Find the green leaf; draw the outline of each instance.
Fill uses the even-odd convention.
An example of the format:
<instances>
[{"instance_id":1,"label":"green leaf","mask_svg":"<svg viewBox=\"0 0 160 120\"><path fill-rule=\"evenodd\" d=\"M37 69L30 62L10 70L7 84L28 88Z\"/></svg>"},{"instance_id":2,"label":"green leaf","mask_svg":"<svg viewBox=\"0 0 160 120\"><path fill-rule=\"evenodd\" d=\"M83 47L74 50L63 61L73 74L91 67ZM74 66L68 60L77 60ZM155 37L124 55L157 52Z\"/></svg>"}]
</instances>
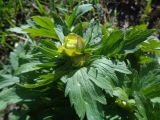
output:
<instances>
[{"instance_id":1,"label":"green leaf","mask_svg":"<svg viewBox=\"0 0 160 120\"><path fill-rule=\"evenodd\" d=\"M148 37L152 35L152 33L156 30L150 29L146 29L146 27L142 26L135 26L135 27L127 29L128 30L120 30L122 29L117 30L117 29L112 31L110 34L111 35L106 34L103 36L102 41L103 42L102 44L101 53L104 55L106 55L110 57L115 55L118 54L127 53L124 51L127 51L135 49L137 46L138 45L142 42L146 40L147 40Z\"/></svg>"},{"instance_id":2,"label":"green leaf","mask_svg":"<svg viewBox=\"0 0 160 120\"><path fill-rule=\"evenodd\" d=\"M141 90L145 96L149 97L147 98L152 98L158 96L160 96L159 92L160 94L160 83L158 83L153 85L152 85L145 88L141 88L143 89Z\"/></svg>"},{"instance_id":3,"label":"green leaf","mask_svg":"<svg viewBox=\"0 0 160 120\"><path fill-rule=\"evenodd\" d=\"M38 46L39 51L45 56L52 59L59 56L60 54L57 50L51 49L48 47L43 46L41 47Z\"/></svg>"},{"instance_id":4,"label":"green leaf","mask_svg":"<svg viewBox=\"0 0 160 120\"><path fill-rule=\"evenodd\" d=\"M36 67L34 67L42 63L38 62L32 62L30 63L26 63L21 65L16 71L17 76L19 74L20 74L24 73L29 72L40 69L41 68Z\"/></svg>"},{"instance_id":5,"label":"green leaf","mask_svg":"<svg viewBox=\"0 0 160 120\"><path fill-rule=\"evenodd\" d=\"M96 85L107 92L108 94L109 92L112 96L112 90L113 92L114 85L110 77L106 75L102 74L101 73L100 71L92 67L90 68L89 69L88 74L91 81Z\"/></svg>"},{"instance_id":6,"label":"green leaf","mask_svg":"<svg viewBox=\"0 0 160 120\"><path fill-rule=\"evenodd\" d=\"M142 77L141 75L139 82L140 80L139 84L141 85L140 88L142 89L140 89L143 94L144 95L148 98L151 98L160 96L159 91L160 91L159 87L160 85L160 78L159 80L160 76L160 69L156 67L158 67L157 65L154 69L153 67L152 69L147 71L146 74L145 73ZM143 68L141 72L144 72ZM152 66L155 64L151 64ZM148 69L147 67L144 69Z\"/></svg>"},{"instance_id":7,"label":"green leaf","mask_svg":"<svg viewBox=\"0 0 160 120\"><path fill-rule=\"evenodd\" d=\"M138 93L135 93L134 95L136 102L137 112L136 110L135 116L136 116L138 120L159 120L160 118L159 114L160 110L160 104L158 103L153 103L149 100L145 98L145 97Z\"/></svg>"},{"instance_id":8,"label":"green leaf","mask_svg":"<svg viewBox=\"0 0 160 120\"><path fill-rule=\"evenodd\" d=\"M76 14L75 12L76 18L77 19L83 15L87 12L93 9L92 4L82 4L84 5L79 5L76 9Z\"/></svg>"},{"instance_id":9,"label":"green leaf","mask_svg":"<svg viewBox=\"0 0 160 120\"><path fill-rule=\"evenodd\" d=\"M45 40L41 40L40 43L44 46L51 49L55 49L56 51L57 48L55 44L52 40L47 40L49 39Z\"/></svg>"},{"instance_id":10,"label":"green leaf","mask_svg":"<svg viewBox=\"0 0 160 120\"><path fill-rule=\"evenodd\" d=\"M160 105L160 97L155 97L151 99L151 102L155 103L159 103Z\"/></svg>"},{"instance_id":11,"label":"green leaf","mask_svg":"<svg viewBox=\"0 0 160 120\"><path fill-rule=\"evenodd\" d=\"M8 89L4 89L4 90L0 92L0 110L2 110L6 108L8 104L20 102L22 100L16 93L16 89L14 88L10 88Z\"/></svg>"},{"instance_id":12,"label":"green leaf","mask_svg":"<svg viewBox=\"0 0 160 120\"><path fill-rule=\"evenodd\" d=\"M120 87L116 87L115 89L114 87L113 94L113 95L121 99L121 100L128 101L128 96L126 92L121 88Z\"/></svg>"},{"instance_id":13,"label":"green leaf","mask_svg":"<svg viewBox=\"0 0 160 120\"><path fill-rule=\"evenodd\" d=\"M61 42L62 44L64 40L63 28L61 27L63 26L57 25L56 26L54 29L56 33L59 38L59 39Z\"/></svg>"},{"instance_id":14,"label":"green leaf","mask_svg":"<svg viewBox=\"0 0 160 120\"><path fill-rule=\"evenodd\" d=\"M137 27L132 28L126 32L125 41L125 47L123 48L128 49L132 49L139 44L144 41L147 40L148 37L152 35L155 30L151 29L140 28L140 26L135 26Z\"/></svg>"},{"instance_id":15,"label":"green leaf","mask_svg":"<svg viewBox=\"0 0 160 120\"><path fill-rule=\"evenodd\" d=\"M103 120L102 114L99 114L103 112L98 109L102 107L101 106L100 104L106 104L105 98L103 93L103 89L104 90L111 95L113 94L113 91L116 84L115 85L116 81L118 84L118 79L115 72L116 70L115 68L116 64L112 64L114 63L110 60L105 59L107 58L102 57L102 58L97 59L91 63L91 66L80 68L80 69L61 78L62 81L66 83L65 95L69 95L69 96L71 104L73 104L77 114L82 120L84 117L86 112L86 114L88 119L95 120ZM126 99L129 97L123 92L119 92L122 93L124 97L121 96L121 97ZM115 89L115 95L119 94ZM122 70L122 73L127 73ZM127 69L125 66L124 69Z\"/></svg>"},{"instance_id":16,"label":"green leaf","mask_svg":"<svg viewBox=\"0 0 160 120\"><path fill-rule=\"evenodd\" d=\"M34 16L32 17L35 23L40 26L49 30L53 30L54 26L54 24L53 19L52 19L48 17L36 16Z\"/></svg>"},{"instance_id":17,"label":"green leaf","mask_svg":"<svg viewBox=\"0 0 160 120\"><path fill-rule=\"evenodd\" d=\"M109 56L113 55L119 52L121 51L119 50L121 50L123 46L122 41L123 43L124 34L122 30L117 30L113 32L108 36L108 34L104 35L103 39L102 37L102 43L103 41L102 46L102 54Z\"/></svg>"},{"instance_id":18,"label":"green leaf","mask_svg":"<svg viewBox=\"0 0 160 120\"><path fill-rule=\"evenodd\" d=\"M140 72L138 72L134 70L132 70L132 74L128 76L126 76L123 78L120 79L123 81L123 87L124 85L126 90L128 89L129 92L132 96L134 92L137 91L147 98L149 99L160 96L160 78L159 80L160 76L160 71L159 66L157 62L152 62L146 65L141 65L139 71Z\"/></svg>"},{"instance_id":19,"label":"green leaf","mask_svg":"<svg viewBox=\"0 0 160 120\"><path fill-rule=\"evenodd\" d=\"M0 75L0 89L13 85L19 82L19 78L11 75L9 74L3 74L5 75Z\"/></svg>"},{"instance_id":20,"label":"green leaf","mask_svg":"<svg viewBox=\"0 0 160 120\"><path fill-rule=\"evenodd\" d=\"M115 71L117 71L121 73L130 74L131 72L129 71L124 63L121 63L119 62L119 65L117 65L112 62L112 61L107 59L103 57L100 59L98 59L94 61L91 65L93 67L97 69L98 73L103 75L109 78L111 82L112 81L114 84L118 84L119 81L115 73ZM121 69L120 71L120 67L118 70L118 68L120 64Z\"/></svg>"},{"instance_id":21,"label":"green leaf","mask_svg":"<svg viewBox=\"0 0 160 120\"><path fill-rule=\"evenodd\" d=\"M148 120L147 117L145 109L145 107L142 100L140 99L142 99L141 96L135 93L134 97L135 97L136 102L137 106L136 104L137 108L138 111L135 113L135 115L138 119L139 120Z\"/></svg>"},{"instance_id":22,"label":"green leaf","mask_svg":"<svg viewBox=\"0 0 160 120\"><path fill-rule=\"evenodd\" d=\"M39 0L35 0L36 3L38 7L38 11L42 14L46 13L45 12L45 11L42 5Z\"/></svg>"},{"instance_id":23,"label":"green leaf","mask_svg":"<svg viewBox=\"0 0 160 120\"><path fill-rule=\"evenodd\" d=\"M22 30L29 33L33 36L35 36L46 37L53 38L57 40L59 40L59 38L57 36L55 31L42 28L30 28Z\"/></svg>"},{"instance_id":24,"label":"green leaf","mask_svg":"<svg viewBox=\"0 0 160 120\"><path fill-rule=\"evenodd\" d=\"M137 61L141 64L146 64L151 62L155 59L147 56L140 56L139 61Z\"/></svg>"},{"instance_id":25,"label":"green leaf","mask_svg":"<svg viewBox=\"0 0 160 120\"><path fill-rule=\"evenodd\" d=\"M156 40L151 40L153 39L146 41L148 42L143 42L141 45L141 49L145 52L150 52L154 50L155 49L160 47L160 42Z\"/></svg>"},{"instance_id":26,"label":"green leaf","mask_svg":"<svg viewBox=\"0 0 160 120\"><path fill-rule=\"evenodd\" d=\"M56 66L56 63L52 62L50 63L44 63L36 65L35 67L42 68L50 68Z\"/></svg>"},{"instance_id":27,"label":"green leaf","mask_svg":"<svg viewBox=\"0 0 160 120\"><path fill-rule=\"evenodd\" d=\"M160 56L160 42L157 40L153 40L155 39L151 40L153 39L149 40L145 42L144 41L141 45L140 43L140 48L141 48L143 52L153 52L158 56Z\"/></svg>"},{"instance_id":28,"label":"green leaf","mask_svg":"<svg viewBox=\"0 0 160 120\"><path fill-rule=\"evenodd\" d=\"M76 24L71 32L74 33L79 34L77 35L83 36L83 30L87 28L88 26L88 22L81 22L77 24Z\"/></svg>"},{"instance_id":29,"label":"green leaf","mask_svg":"<svg viewBox=\"0 0 160 120\"><path fill-rule=\"evenodd\" d=\"M128 69L125 63L126 62L115 62L114 69L114 70L119 72L122 73L127 74L131 74L131 71L129 70Z\"/></svg>"},{"instance_id":30,"label":"green leaf","mask_svg":"<svg viewBox=\"0 0 160 120\"><path fill-rule=\"evenodd\" d=\"M98 45L101 41L101 38L102 34L100 24L95 21L91 21L88 26L88 27L86 31L83 35L83 36L85 40L85 46L88 47L97 47L97 43Z\"/></svg>"},{"instance_id":31,"label":"green leaf","mask_svg":"<svg viewBox=\"0 0 160 120\"><path fill-rule=\"evenodd\" d=\"M24 53L26 53L25 48L25 47L24 43L20 42L16 48L15 48L13 52L11 52L9 58L10 58L10 62L13 69L16 70L19 66L19 60L20 58L24 58L24 56L28 56Z\"/></svg>"},{"instance_id":32,"label":"green leaf","mask_svg":"<svg viewBox=\"0 0 160 120\"><path fill-rule=\"evenodd\" d=\"M66 28L64 21L61 17L62 16L59 16L56 12L52 11L52 15L55 23L57 25L64 25Z\"/></svg>"},{"instance_id":33,"label":"green leaf","mask_svg":"<svg viewBox=\"0 0 160 120\"><path fill-rule=\"evenodd\" d=\"M70 16L66 15L66 23L69 28L71 28L71 27L76 20L78 19L87 12L93 9L92 4L82 4L84 5L80 5L74 9L74 10Z\"/></svg>"},{"instance_id":34,"label":"green leaf","mask_svg":"<svg viewBox=\"0 0 160 120\"><path fill-rule=\"evenodd\" d=\"M39 77L43 79L54 79L54 77L55 75L51 73L46 74L48 75L40 75Z\"/></svg>"},{"instance_id":35,"label":"green leaf","mask_svg":"<svg viewBox=\"0 0 160 120\"><path fill-rule=\"evenodd\" d=\"M55 80L52 79L42 79L44 80L40 80L33 84L19 84L17 85L23 88L30 89L34 89L46 86L50 84ZM52 77L53 77L53 76L52 75Z\"/></svg>"},{"instance_id":36,"label":"green leaf","mask_svg":"<svg viewBox=\"0 0 160 120\"><path fill-rule=\"evenodd\" d=\"M35 16L31 17L33 18L33 20L36 24L37 25L32 27L34 28L29 28L22 30L29 33L34 36L38 36L45 37L53 38L57 40L59 40L59 39L54 29L55 28L54 24L53 19L52 19L48 17Z\"/></svg>"},{"instance_id":37,"label":"green leaf","mask_svg":"<svg viewBox=\"0 0 160 120\"><path fill-rule=\"evenodd\" d=\"M25 29L26 29L30 26L28 25L23 25L19 27L16 27L8 29L8 31L17 33L22 34L23 34L27 33L22 30Z\"/></svg>"},{"instance_id":38,"label":"green leaf","mask_svg":"<svg viewBox=\"0 0 160 120\"><path fill-rule=\"evenodd\" d=\"M66 81L67 83L65 91L66 96L67 95L69 95L70 100L71 104L73 104L77 114L82 120L84 117L86 112L86 114L88 119L91 120L103 120L102 111L103 110L99 110L100 106L99 107L100 103L106 104L106 101L104 96L102 93L102 91L95 86L94 85L89 79L89 77L87 73L87 67L86 69L85 67L78 70L74 72L76 73L72 73L62 78L62 81Z\"/></svg>"}]
</instances>

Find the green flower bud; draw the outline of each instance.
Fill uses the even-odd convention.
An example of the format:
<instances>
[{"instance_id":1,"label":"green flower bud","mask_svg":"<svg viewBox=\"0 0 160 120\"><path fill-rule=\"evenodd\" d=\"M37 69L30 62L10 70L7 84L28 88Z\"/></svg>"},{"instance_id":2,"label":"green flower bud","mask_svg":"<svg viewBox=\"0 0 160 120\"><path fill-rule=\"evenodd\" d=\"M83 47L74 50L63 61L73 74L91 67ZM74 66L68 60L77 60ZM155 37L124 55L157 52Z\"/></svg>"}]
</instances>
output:
<instances>
[{"instance_id":1,"label":"green flower bud","mask_svg":"<svg viewBox=\"0 0 160 120\"><path fill-rule=\"evenodd\" d=\"M59 47L59 50L58 51L67 55L68 56L74 56L81 55L83 51L84 47L84 42L83 38L76 34L72 33L67 36L65 36L63 45Z\"/></svg>"},{"instance_id":2,"label":"green flower bud","mask_svg":"<svg viewBox=\"0 0 160 120\"><path fill-rule=\"evenodd\" d=\"M126 101L122 100L118 98L117 98L115 102L117 105L124 109L128 111L133 111L135 106L135 100L134 99L130 99Z\"/></svg>"}]
</instances>

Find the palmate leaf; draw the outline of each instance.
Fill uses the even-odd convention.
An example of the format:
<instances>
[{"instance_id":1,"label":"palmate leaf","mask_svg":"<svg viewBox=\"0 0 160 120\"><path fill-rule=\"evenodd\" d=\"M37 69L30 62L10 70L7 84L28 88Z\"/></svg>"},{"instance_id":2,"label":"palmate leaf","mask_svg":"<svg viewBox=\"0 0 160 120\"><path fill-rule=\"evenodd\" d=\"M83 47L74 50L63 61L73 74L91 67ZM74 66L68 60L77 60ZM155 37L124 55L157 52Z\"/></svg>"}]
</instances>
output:
<instances>
[{"instance_id":1,"label":"palmate leaf","mask_svg":"<svg viewBox=\"0 0 160 120\"><path fill-rule=\"evenodd\" d=\"M145 65L140 66L140 68L139 72L133 70L131 75L129 75L129 79L126 75L124 78L120 78L123 82L123 83L122 87L125 89L127 94L128 94L129 98L134 98L135 102L133 109L135 109L135 116L136 116L138 120L157 120L159 119L159 115L158 115L160 111L159 106L160 87L160 71L159 66L157 62L152 62L152 63Z\"/></svg>"},{"instance_id":2,"label":"palmate leaf","mask_svg":"<svg viewBox=\"0 0 160 120\"><path fill-rule=\"evenodd\" d=\"M134 97L136 101L137 112L136 110L135 115L136 116L138 120L159 120L160 118L159 114L160 110L160 104L158 103L153 103L148 99L147 99L143 96L137 92L134 93Z\"/></svg>"},{"instance_id":3,"label":"palmate leaf","mask_svg":"<svg viewBox=\"0 0 160 120\"><path fill-rule=\"evenodd\" d=\"M92 82L98 87L99 87L104 90L108 93L112 95L113 88L114 86L114 82L113 84L112 80L110 76L107 76L107 74L105 75L99 72L102 72L100 71L97 72L97 69L96 69L92 67L91 67L88 72L89 77Z\"/></svg>"},{"instance_id":4,"label":"palmate leaf","mask_svg":"<svg viewBox=\"0 0 160 120\"><path fill-rule=\"evenodd\" d=\"M34 46L29 47L29 42L23 43L24 42L19 42L17 47L15 48L13 52L11 52L9 57L10 59L10 61L12 73L9 74L18 75L21 73L23 73L36 70L37 69L39 68L35 68L32 66L34 66L41 63L39 60L35 60L33 59L33 55L32 53L34 48L32 47Z\"/></svg>"},{"instance_id":5,"label":"palmate leaf","mask_svg":"<svg viewBox=\"0 0 160 120\"><path fill-rule=\"evenodd\" d=\"M11 88L7 89L7 88L1 91L0 94L0 113L1 111L2 110L7 107L7 104L16 103L21 101L22 99L17 95L15 91L17 89L13 87L14 88Z\"/></svg>"},{"instance_id":6,"label":"palmate leaf","mask_svg":"<svg viewBox=\"0 0 160 120\"><path fill-rule=\"evenodd\" d=\"M101 109L102 105L105 104L106 104L106 102L104 94L104 90L108 93L112 95L113 89L115 86L116 85L113 83L118 81L118 77L117 79L115 72L116 71L115 66L112 61L102 57L94 61L91 65L91 66L81 68L78 70L69 74L61 78L62 81L66 83L66 84L65 94L69 96L71 104L74 105L76 112L81 119L82 119L85 117L85 113L88 119L89 120L103 120L104 118L103 113L103 109ZM127 71L125 66L124 64L124 68L122 68L123 73L125 71L128 75L129 71L130 70ZM123 69L124 69L126 70L123 71Z\"/></svg>"},{"instance_id":7,"label":"palmate leaf","mask_svg":"<svg viewBox=\"0 0 160 120\"><path fill-rule=\"evenodd\" d=\"M2 89L11 85L13 85L19 82L19 78L11 75L9 74L3 74L5 75L0 75L0 89Z\"/></svg>"},{"instance_id":8,"label":"palmate leaf","mask_svg":"<svg viewBox=\"0 0 160 120\"><path fill-rule=\"evenodd\" d=\"M132 79L131 77L132 83L132 90L141 92L146 98L152 98L160 96L160 88L159 90L160 82L160 70L158 64L155 62L154 62L150 63L151 64L141 66L141 71L140 69L139 75L137 72L133 72Z\"/></svg>"},{"instance_id":9,"label":"palmate leaf","mask_svg":"<svg viewBox=\"0 0 160 120\"><path fill-rule=\"evenodd\" d=\"M34 16L32 17L35 23L40 26L47 29L53 30L54 24L53 20L51 18L39 16Z\"/></svg>"},{"instance_id":10,"label":"palmate leaf","mask_svg":"<svg viewBox=\"0 0 160 120\"><path fill-rule=\"evenodd\" d=\"M152 33L156 30L151 29L147 29L144 27L140 25L141 26L137 26L132 28L127 31L126 31L125 35L126 33L125 39L124 37L125 43L124 47L126 50L135 48L135 46L136 46L147 39L148 37L152 35Z\"/></svg>"},{"instance_id":11,"label":"palmate leaf","mask_svg":"<svg viewBox=\"0 0 160 120\"><path fill-rule=\"evenodd\" d=\"M95 87L93 83L89 80L89 76L87 74L87 68L84 67L74 73L73 74L71 77L69 75L62 78L63 81L67 81L66 86L65 94L67 95L69 94L70 101L72 105L74 105L76 112L81 119L83 119L85 116L86 113L88 120L103 120L103 111L99 109L100 105L99 107L100 102L104 104L106 104L106 101L104 96L102 93L100 94L97 92L101 92L103 91L98 91Z\"/></svg>"},{"instance_id":12,"label":"palmate leaf","mask_svg":"<svg viewBox=\"0 0 160 120\"><path fill-rule=\"evenodd\" d=\"M151 98L160 96L160 69L154 69L154 70L147 72L149 73L145 76L141 77L140 82L140 83L142 86L141 91L147 98Z\"/></svg>"},{"instance_id":13,"label":"palmate leaf","mask_svg":"<svg viewBox=\"0 0 160 120\"><path fill-rule=\"evenodd\" d=\"M24 31L31 34L33 36L37 36L46 37L53 38L58 40L58 38L55 32L56 31L51 30L53 31L42 28L27 28L29 29L25 29Z\"/></svg>"},{"instance_id":14,"label":"palmate leaf","mask_svg":"<svg viewBox=\"0 0 160 120\"><path fill-rule=\"evenodd\" d=\"M122 29L117 30L117 29L110 33L110 35L104 35L102 39L102 44L103 42L101 52L103 55L112 56L116 55L117 54L124 53L122 54L126 53L126 51L135 49L137 45L138 45L142 42L146 40L147 40L148 37L151 36L154 31L154 30L151 29L151 30L146 29L146 27L140 25L140 26L133 27L126 30L122 30Z\"/></svg>"},{"instance_id":15,"label":"palmate leaf","mask_svg":"<svg viewBox=\"0 0 160 120\"><path fill-rule=\"evenodd\" d=\"M119 81L115 73L115 71L117 71L121 73L130 74L132 73L127 69L127 68L124 62L118 62L118 65L117 63L113 63L112 61L107 59L103 57L100 59L98 59L93 62L91 66L92 66L98 70L99 74L105 75L105 76L110 78L114 83L115 85L119 83Z\"/></svg>"},{"instance_id":16,"label":"palmate leaf","mask_svg":"<svg viewBox=\"0 0 160 120\"><path fill-rule=\"evenodd\" d=\"M19 42L18 45L14 50L14 51L11 52L9 58L10 58L10 62L13 69L14 70L16 70L20 65L19 61L20 62L23 63L19 60L22 59L26 59L31 57L31 55L29 54L25 54L27 53L26 44L22 43L24 42Z\"/></svg>"},{"instance_id":17,"label":"palmate leaf","mask_svg":"<svg viewBox=\"0 0 160 120\"><path fill-rule=\"evenodd\" d=\"M32 16L34 23L35 21L36 26L32 27L34 28L29 28L22 30L24 31L31 34L31 35L36 36L46 37L53 38L57 40L59 40L58 36L57 35L55 30L53 29L55 28L54 24L53 19L52 19L48 17L34 16L33 18Z\"/></svg>"}]
</instances>

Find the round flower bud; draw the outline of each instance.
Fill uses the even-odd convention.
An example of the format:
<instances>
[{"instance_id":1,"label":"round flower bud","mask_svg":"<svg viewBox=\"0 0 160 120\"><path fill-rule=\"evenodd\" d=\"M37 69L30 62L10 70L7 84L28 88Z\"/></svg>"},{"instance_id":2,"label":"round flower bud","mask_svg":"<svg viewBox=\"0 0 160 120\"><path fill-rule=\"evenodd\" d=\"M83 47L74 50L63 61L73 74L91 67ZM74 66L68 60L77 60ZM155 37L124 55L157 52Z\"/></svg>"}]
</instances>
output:
<instances>
[{"instance_id":1,"label":"round flower bud","mask_svg":"<svg viewBox=\"0 0 160 120\"><path fill-rule=\"evenodd\" d=\"M76 34L72 33L67 36L65 36L63 45L59 47L59 52L66 54L68 56L74 56L81 55L84 48L84 42L83 38Z\"/></svg>"}]
</instances>

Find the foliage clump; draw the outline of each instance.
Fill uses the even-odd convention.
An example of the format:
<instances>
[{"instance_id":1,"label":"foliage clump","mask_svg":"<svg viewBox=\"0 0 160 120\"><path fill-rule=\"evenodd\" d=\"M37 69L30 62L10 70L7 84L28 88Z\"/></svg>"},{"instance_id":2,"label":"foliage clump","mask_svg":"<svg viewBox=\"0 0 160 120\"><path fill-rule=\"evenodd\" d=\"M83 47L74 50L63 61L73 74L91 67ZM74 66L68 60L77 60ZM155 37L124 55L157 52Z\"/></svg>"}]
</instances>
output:
<instances>
[{"instance_id":1,"label":"foliage clump","mask_svg":"<svg viewBox=\"0 0 160 120\"><path fill-rule=\"evenodd\" d=\"M17 47L10 53L9 59L9 63L3 66L3 68L0 72L0 117L3 118L6 116L10 119L21 120L67 120L111 120L115 119L126 120L156 120L160 119L158 115L160 111L160 102L159 98L160 94L160 80L159 49L160 45L158 39L155 35L157 30L151 29L147 29L146 25L131 26L127 28L119 28L109 24L109 23L102 24L99 20L93 19L85 21L84 16L86 14L91 14L95 9L92 4L82 4L74 8L72 13L58 16L55 12L52 17L40 16L33 16L29 23L23 27L17 27L8 29L16 34L20 34L27 39L23 42L19 42Z\"/></svg>"}]
</instances>

